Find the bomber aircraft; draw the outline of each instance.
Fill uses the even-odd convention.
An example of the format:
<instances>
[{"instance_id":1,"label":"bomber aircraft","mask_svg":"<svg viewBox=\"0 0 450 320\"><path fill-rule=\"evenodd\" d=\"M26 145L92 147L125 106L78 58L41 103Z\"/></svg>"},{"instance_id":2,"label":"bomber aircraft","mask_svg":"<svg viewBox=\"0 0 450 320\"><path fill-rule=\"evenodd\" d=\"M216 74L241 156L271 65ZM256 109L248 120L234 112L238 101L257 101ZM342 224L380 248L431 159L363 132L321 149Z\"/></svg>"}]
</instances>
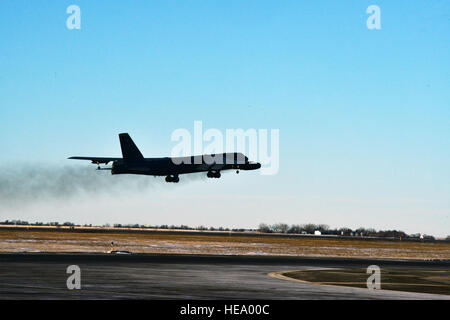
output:
<instances>
[{"instance_id":1,"label":"bomber aircraft","mask_svg":"<svg viewBox=\"0 0 450 320\"><path fill-rule=\"evenodd\" d=\"M179 183L179 174L185 174L201 172L207 172L207 178L220 178L222 170L236 170L236 174L241 170L255 170L260 168L262 164L255 162L250 162L247 157L240 153L225 153L205 155L182 157L144 158L142 154L137 147L131 138L128 133L121 133L119 136L123 158L99 157L83 157L77 156L71 157L68 159L84 160L88 160L97 165L99 170L111 170L111 174L134 174L158 176L165 176L166 182L170 182ZM112 161L112 168L101 168L100 164L107 164Z\"/></svg>"}]
</instances>

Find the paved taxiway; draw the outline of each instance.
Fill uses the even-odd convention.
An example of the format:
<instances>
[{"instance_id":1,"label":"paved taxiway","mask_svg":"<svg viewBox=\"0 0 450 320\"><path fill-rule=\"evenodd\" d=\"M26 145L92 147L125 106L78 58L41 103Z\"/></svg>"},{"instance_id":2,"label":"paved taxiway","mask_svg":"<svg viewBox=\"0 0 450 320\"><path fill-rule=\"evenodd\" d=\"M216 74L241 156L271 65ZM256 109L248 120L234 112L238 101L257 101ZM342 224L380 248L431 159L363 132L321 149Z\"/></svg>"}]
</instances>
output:
<instances>
[{"instance_id":1,"label":"paved taxiway","mask_svg":"<svg viewBox=\"0 0 450 320\"><path fill-rule=\"evenodd\" d=\"M446 269L450 268L450 261L413 261L290 257L246 256L214 256L135 254L131 255L91 254L66 254L26 253L20 254L0 253L0 299L284 299L450 299L449 295L437 295L343 287L325 286L289 281L270 277L268 273L307 268L366 267L373 264L380 266ZM67 275L66 270L69 265L78 265L81 269L81 290L68 290L66 286Z\"/></svg>"}]
</instances>

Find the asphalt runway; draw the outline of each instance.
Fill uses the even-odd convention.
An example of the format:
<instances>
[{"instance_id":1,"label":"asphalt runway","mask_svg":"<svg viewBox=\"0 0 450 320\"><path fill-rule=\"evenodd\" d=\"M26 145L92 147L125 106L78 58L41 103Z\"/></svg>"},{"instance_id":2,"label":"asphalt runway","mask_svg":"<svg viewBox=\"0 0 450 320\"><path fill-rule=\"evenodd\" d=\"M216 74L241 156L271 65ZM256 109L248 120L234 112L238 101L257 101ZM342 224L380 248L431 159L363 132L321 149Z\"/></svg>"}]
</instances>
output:
<instances>
[{"instance_id":1,"label":"asphalt runway","mask_svg":"<svg viewBox=\"0 0 450 320\"><path fill-rule=\"evenodd\" d=\"M285 280L271 277L269 273L312 268L367 267L374 264L383 267L429 268L446 270L450 269L450 261L423 261L322 258L251 256L217 256L140 254L126 255L66 253L62 254L32 253L0 253L0 299L196 299L296 299L450 299L450 295L440 295L320 285ZM78 265L81 270L81 290L67 290L66 280L71 275L66 272L68 265Z\"/></svg>"}]
</instances>

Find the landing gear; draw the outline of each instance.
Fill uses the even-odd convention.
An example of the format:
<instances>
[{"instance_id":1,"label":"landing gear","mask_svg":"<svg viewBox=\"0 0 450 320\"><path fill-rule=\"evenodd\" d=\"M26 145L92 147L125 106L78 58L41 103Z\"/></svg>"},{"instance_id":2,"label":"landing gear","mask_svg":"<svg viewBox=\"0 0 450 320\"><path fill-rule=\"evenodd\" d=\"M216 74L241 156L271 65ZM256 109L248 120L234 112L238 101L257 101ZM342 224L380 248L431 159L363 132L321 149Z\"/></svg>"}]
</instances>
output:
<instances>
[{"instance_id":1,"label":"landing gear","mask_svg":"<svg viewBox=\"0 0 450 320\"><path fill-rule=\"evenodd\" d=\"M169 175L167 177L166 175L165 181L168 182L172 182L177 183L179 182L179 178L178 175L172 175L174 176Z\"/></svg>"},{"instance_id":2,"label":"landing gear","mask_svg":"<svg viewBox=\"0 0 450 320\"><path fill-rule=\"evenodd\" d=\"M207 176L209 178L220 178L221 176L221 175L220 171L208 171Z\"/></svg>"}]
</instances>

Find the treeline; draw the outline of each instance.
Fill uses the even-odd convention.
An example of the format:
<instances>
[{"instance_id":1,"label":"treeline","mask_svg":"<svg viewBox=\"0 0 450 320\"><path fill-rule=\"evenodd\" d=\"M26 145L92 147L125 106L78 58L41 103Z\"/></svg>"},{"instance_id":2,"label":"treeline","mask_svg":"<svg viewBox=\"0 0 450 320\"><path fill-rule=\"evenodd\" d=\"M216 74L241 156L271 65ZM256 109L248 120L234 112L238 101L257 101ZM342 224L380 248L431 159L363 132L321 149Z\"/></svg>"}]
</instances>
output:
<instances>
[{"instance_id":1,"label":"treeline","mask_svg":"<svg viewBox=\"0 0 450 320\"><path fill-rule=\"evenodd\" d=\"M39 222L31 223L27 221L17 220L6 220L1 222L0 221L0 225L18 225L41 226L78 226L73 223L69 222L60 223L58 222L46 222L48 223ZM86 226L93 226L91 225L83 225Z\"/></svg>"},{"instance_id":2,"label":"treeline","mask_svg":"<svg viewBox=\"0 0 450 320\"><path fill-rule=\"evenodd\" d=\"M425 239L434 240L435 238L429 235L421 235L420 233L407 235L405 232L396 230L380 230L378 231L372 228L359 228L354 230L346 227L337 229L331 229L328 225L322 224L297 224L289 225L284 223L280 223L269 225L262 222L259 226L258 231L264 233L275 233L298 234L317 234L324 235L347 236L374 237L390 238L415 239ZM450 235L446 238L449 239Z\"/></svg>"},{"instance_id":3,"label":"treeline","mask_svg":"<svg viewBox=\"0 0 450 320\"><path fill-rule=\"evenodd\" d=\"M195 227L191 227L184 225L176 226L178 225L158 225L154 226L134 224L114 224L113 227L118 228L129 228L156 229L179 230L189 230L212 231L231 231L236 232L255 231L257 231L253 229L233 228L234 229L219 227L218 228L212 227L201 226ZM109 226L108 224L104 226Z\"/></svg>"},{"instance_id":4,"label":"treeline","mask_svg":"<svg viewBox=\"0 0 450 320\"><path fill-rule=\"evenodd\" d=\"M56 222L49 222L45 223L41 222L37 222L31 223L27 221L17 220L7 220L0 223L0 225L4 225L43 226L70 227L96 227L115 228L156 229L179 230L189 230L212 231L240 232L251 231L256 231L255 229L233 228L232 229L228 228L218 227L219 228L202 226L195 227L191 227L184 225L176 226L178 225L154 225L132 224L113 224L112 226L108 223L104 224L101 226L97 226L90 224L75 224L71 222L66 222L62 223Z\"/></svg>"},{"instance_id":5,"label":"treeline","mask_svg":"<svg viewBox=\"0 0 450 320\"><path fill-rule=\"evenodd\" d=\"M348 236L391 238L414 239L420 239L435 240L434 236L418 234L406 234L405 232L396 230L376 230L372 228L359 228L354 230L350 228L331 229L327 224L295 224L289 225L284 223L280 223L269 225L262 222L257 229L229 228L218 227L220 228L202 226L194 227L183 225L178 226L174 225L155 225L155 226L139 224L113 224L113 226L107 223L102 226L94 226L91 224L77 225L71 222L66 222L62 223L56 222L51 222L45 223L41 222L29 223L28 221L14 220L7 220L0 223L2 225L19 225L42 226L71 227L87 227L128 228L151 229L182 230L216 231L233 232L253 232L257 231L263 233L282 233L286 234L323 235ZM450 240L450 236L447 236L446 240Z\"/></svg>"}]
</instances>

